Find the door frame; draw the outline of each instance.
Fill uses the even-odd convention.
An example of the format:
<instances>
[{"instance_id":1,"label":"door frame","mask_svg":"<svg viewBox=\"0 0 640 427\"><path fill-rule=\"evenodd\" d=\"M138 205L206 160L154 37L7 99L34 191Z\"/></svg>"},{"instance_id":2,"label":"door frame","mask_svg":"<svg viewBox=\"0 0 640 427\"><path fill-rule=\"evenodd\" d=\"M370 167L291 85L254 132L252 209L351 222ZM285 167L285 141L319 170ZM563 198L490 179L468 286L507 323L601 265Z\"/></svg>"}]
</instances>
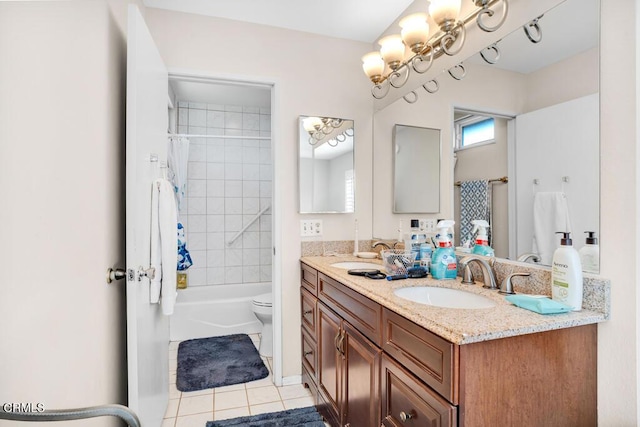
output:
<instances>
[{"instance_id":1,"label":"door frame","mask_svg":"<svg viewBox=\"0 0 640 427\"><path fill-rule=\"evenodd\" d=\"M273 248L272 261L273 324L274 331L273 342L273 379L276 386L283 386L282 353L282 231L282 217L281 202L282 198L280 178L276 171L282 148L279 144L274 144L277 138L278 130L275 125L279 110L279 102L278 91L280 86L277 80L265 78L256 78L237 75L217 74L173 67L167 67L169 80L182 78L186 79L197 80L203 83L210 83L252 86L258 85L267 87L271 87L271 114L272 198L272 244Z\"/></svg>"}]
</instances>

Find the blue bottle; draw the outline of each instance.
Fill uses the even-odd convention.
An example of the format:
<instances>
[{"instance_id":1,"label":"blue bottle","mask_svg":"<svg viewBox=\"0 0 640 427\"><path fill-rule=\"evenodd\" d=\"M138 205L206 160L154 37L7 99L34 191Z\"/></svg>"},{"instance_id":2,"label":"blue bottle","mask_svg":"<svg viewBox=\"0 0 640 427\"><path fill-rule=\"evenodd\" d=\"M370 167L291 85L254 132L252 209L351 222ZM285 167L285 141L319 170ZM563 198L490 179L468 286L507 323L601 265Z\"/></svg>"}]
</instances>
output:
<instances>
[{"instance_id":1,"label":"blue bottle","mask_svg":"<svg viewBox=\"0 0 640 427\"><path fill-rule=\"evenodd\" d=\"M431 273L434 279L444 280L447 279L455 279L457 276L457 261L454 249L452 243L452 236L454 220L444 220L439 222L437 226L438 232L436 235L437 247L434 252L431 264Z\"/></svg>"}]
</instances>

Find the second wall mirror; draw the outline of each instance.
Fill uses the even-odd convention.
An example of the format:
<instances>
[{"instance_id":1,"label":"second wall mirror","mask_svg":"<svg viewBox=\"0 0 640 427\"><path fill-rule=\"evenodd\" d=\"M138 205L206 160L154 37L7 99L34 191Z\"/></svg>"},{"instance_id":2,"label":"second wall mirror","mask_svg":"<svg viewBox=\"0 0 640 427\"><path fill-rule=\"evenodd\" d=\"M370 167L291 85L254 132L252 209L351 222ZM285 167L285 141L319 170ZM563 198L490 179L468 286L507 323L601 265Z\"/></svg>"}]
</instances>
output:
<instances>
[{"instance_id":1,"label":"second wall mirror","mask_svg":"<svg viewBox=\"0 0 640 427\"><path fill-rule=\"evenodd\" d=\"M309 116L300 116L298 121L299 147L299 157L298 161L299 175L299 213L349 213L355 210L354 134L354 121L340 118Z\"/></svg>"},{"instance_id":2,"label":"second wall mirror","mask_svg":"<svg viewBox=\"0 0 640 427\"><path fill-rule=\"evenodd\" d=\"M440 130L420 127L400 125L396 124L393 131L394 203L393 213L436 213L440 211Z\"/></svg>"}]
</instances>

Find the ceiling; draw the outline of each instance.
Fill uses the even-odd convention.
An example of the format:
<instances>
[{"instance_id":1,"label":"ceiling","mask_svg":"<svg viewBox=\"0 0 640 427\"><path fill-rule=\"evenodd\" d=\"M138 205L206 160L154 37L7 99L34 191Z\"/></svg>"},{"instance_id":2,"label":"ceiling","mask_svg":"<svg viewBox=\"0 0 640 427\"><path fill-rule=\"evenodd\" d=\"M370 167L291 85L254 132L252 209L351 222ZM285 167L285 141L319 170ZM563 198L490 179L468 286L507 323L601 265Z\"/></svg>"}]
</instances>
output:
<instances>
[{"instance_id":1,"label":"ceiling","mask_svg":"<svg viewBox=\"0 0 640 427\"><path fill-rule=\"evenodd\" d=\"M373 43L387 28L414 0L268 0L143 0L145 6L189 13L205 15L284 28L351 40Z\"/></svg>"},{"instance_id":2,"label":"ceiling","mask_svg":"<svg viewBox=\"0 0 640 427\"><path fill-rule=\"evenodd\" d=\"M408 7L422 9L426 8L425 0L322 0L144 0L144 4L149 7L217 17L260 24L364 42L374 43ZM522 73L532 72L565 58L597 46L599 37L599 0L567 0L544 15L540 21L544 42L533 45L519 29L516 36L508 37L500 42L501 55L500 60L495 66L501 68ZM471 62L482 62L478 55Z\"/></svg>"},{"instance_id":3,"label":"ceiling","mask_svg":"<svg viewBox=\"0 0 640 427\"><path fill-rule=\"evenodd\" d=\"M381 0L332 0L315 1L303 0L190 0L143 0L147 6L250 22L348 39L370 42L375 41L406 8L414 2L410 0L385 1ZM529 41L520 28L498 43L501 53L499 61L494 67L526 74L537 70L571 56L597 46L599 39L599 0L567 0L546 13L540 20L543 41L535 45ZM216 103L238 105L245 96L264 107L270 106L270 89L265 87L234 86L226 82L220 85L197 82L174 80L171 85L179 100L189 100L195 102L211 102L216 99ZM477 54L467 61L485 64ZM415 8L417 3L425 0L418 0L410 7Z\"/></svg>"}]
</instances>

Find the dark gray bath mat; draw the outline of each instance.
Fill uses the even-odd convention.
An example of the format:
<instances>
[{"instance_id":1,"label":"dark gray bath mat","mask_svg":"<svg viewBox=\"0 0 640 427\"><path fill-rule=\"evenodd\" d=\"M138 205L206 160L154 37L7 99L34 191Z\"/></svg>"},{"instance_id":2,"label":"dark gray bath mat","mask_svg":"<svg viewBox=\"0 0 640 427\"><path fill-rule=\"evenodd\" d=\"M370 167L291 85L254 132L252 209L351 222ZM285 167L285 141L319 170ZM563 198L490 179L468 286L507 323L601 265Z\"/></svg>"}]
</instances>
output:
<instances>
[{"instance_id":1,"label":"dark gray bath mat","mask_svg":"<svg viewBox=\"0 0 640 427\"><path fill-rule=\"evenodd\" d=\"M237 334L225 336L187 340L179 344L177 356L177 369L176 386L179 391L186 392L248 382L267 377L269 373L258 352L248 335L244 334Z\"/></svg>"},{"instance_id":2,"label":"dark gray bath mat","mask_svg":"<svg viewBox=\"0 0 640 427\"><path fill-rule=\"evenodd\" d=\"M305 407L277 412L248 416L225 420L217 421L210 421L206 423L206 427L300 427L324 427L325 425L321 416L314 407Z\"/></svg>"}]
</instances>

